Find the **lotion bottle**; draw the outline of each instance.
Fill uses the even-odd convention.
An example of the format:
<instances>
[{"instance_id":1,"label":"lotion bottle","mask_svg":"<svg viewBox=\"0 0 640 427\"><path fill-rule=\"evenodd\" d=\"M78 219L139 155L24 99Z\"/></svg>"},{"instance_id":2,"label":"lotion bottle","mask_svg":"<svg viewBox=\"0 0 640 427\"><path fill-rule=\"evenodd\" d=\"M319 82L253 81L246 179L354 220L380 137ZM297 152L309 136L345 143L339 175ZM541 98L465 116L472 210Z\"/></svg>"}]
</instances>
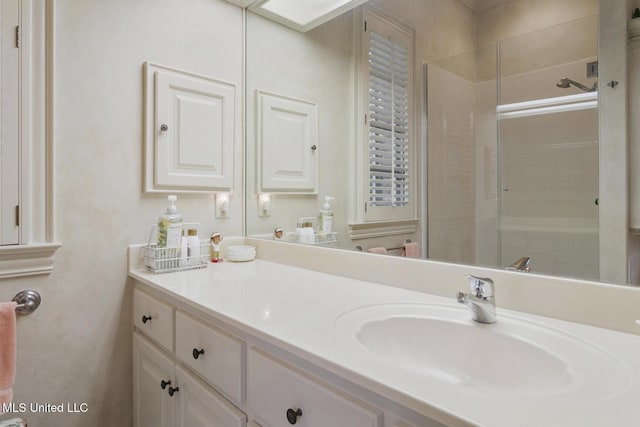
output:
<instances>
[{"instance_id":1,"label":"lotion bottle","mask_svg":"<svg viewBox=\"0 0 640 427\"><path fill-rule=\"evenodd\" d=\"M181 247L182 233L182 216L176 212L175 200L177 200L177 196L169 194L168 199L169 204L165 213L158 218L158 238L157 247L162 248L168 248L172 247L177 248Z\"/></svg>"},{"instance_id":2,"label":"lotion bottle","mask_svg":"<svg viewBox=\"0 0 640 427\"><path fill-rule=\"evenodd\" d=\"M187 234L187 248L189 261L188 264L191 265L196 265L200 264L200 258L201 254L200 249L200 243L199 238L197 234L197 229L188 229Z\"/></svg>"},{"instance_id":3,"label":"lotion bottle","mask_svg":"<svg viewBox=\"0 0 640 427\"><path fill-rule=\"evenodd\" d=\"M180 261L180 267L184 267L188 265L188 242L187 237L184 236L184 229L182 232L181 242Z\"/></svg>"},{"instance_id":4,"label":"lotion bottle","mask_svg":"<svg viewBox=\"0 0 640 427\"><path fill-rule=\"evenodd\" d=\"M331 210L330 201L335 199L334 197L326 196L324 205L322 207L319 211L318 216L318 235L326 235L332 233L333 227L333 211Z\"/></svg>"}]
</instances>

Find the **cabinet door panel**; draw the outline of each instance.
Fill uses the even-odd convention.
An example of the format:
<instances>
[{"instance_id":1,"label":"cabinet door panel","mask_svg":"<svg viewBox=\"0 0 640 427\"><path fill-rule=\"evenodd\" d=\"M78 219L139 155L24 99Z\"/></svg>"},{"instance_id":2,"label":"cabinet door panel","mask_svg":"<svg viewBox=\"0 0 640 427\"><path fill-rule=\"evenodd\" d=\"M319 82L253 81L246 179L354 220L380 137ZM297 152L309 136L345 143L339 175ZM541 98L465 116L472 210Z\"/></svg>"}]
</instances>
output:
<instances>
[{"instance_id":1,"label":"cabinet door panel","mask_svg":"<svg viewBox=\"0 0 640 427\"><path fill-rule=\"evenodd\" d=\"M260 170L260 192L273 192L315 194L317 190L317 151L318 147L317 128L317 105L308 101L298 100L274 94L258 92L259 115L258 120L258 140L260 148L260 158L258 166Z\"/></svg>"},{"instance_id":2,"label":"cabinet door panel","mask_svg":"<svg viewBox=\"0 0 640 427\"><path fill-rule=\"evenodd\" d=\"M166 389L161 388L161 381L165 381L175 383L174 374L174 363L157 349L135 332L133 345L134 355L134 427L174 427L174 404Z\"/></svg>"},{"instance_id":3,"label":"cabinet door panel","mask_svg":"<svg viewBox=\"0 0 640 427\"><path fill-rule=\"evenodd\" d=\"M229 403L221 396L202 384L183 369L178 366L176 373L179 383L179 392L176 394L177 398L177 427L246 427L246 418L243 413Z\"/></svg>"},{"instance_id":4,"label":"cabinet door panel","mask_svg":"<svg viewBox=\"0 0 640 427\"><path fill-rule=\"evenodd\" d=\"M13 245L19 243L19 228L16 221L16 208L19 204L19 168L20 160L19 151L20 141L19 128L20 118L19 49L15 49L15 34L19 19L20 4L18 0L1 0L0 6L0 148L0 245Z\"/></svg>"},{"instance_id":5,"label":"cabinet door panel","mask_svg":"<svg viewBox=\"0 0 640 427\"><path fill-rule=\"evenodd\" d=\"M293 421L305 427L345 426L354 427L382 427L382 412L339 390L319 382L305 373L253 347L249 352L248 367L248 392L247 399L249 406L260 424L271 427L286 427L293 423L287 419L292 416Z\"/></svg>"},{"instance_id":6,"label":"cabinet door panel","mask_svg":"<svg viewBox=\"0 0 640 427\"><path fill-rule=\"evenodd\" d=\"M153 64L145 63L146 121L145 150L146 156L145 187L147 191L183 191L188 192L231 191L233 186L234 150L236 138L236 94L235 85L208 77Z\"/></svg>"}]
</instances>

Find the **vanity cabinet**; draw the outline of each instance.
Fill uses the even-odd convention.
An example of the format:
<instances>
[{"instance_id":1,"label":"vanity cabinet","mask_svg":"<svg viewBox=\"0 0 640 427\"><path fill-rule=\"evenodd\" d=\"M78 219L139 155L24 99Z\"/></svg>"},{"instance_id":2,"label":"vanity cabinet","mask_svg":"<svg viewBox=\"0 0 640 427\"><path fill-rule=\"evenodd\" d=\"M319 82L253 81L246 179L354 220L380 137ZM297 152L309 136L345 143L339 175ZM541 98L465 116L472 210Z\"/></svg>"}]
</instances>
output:
<instances>
[{"instance_id":1,"label":"vanity cabinet","mask_svg":"<svg viewBox=\"0 0 640 427\"><path fill-rule=\"evenodd\" d=\"M239 401L243 399L242 355L244 343L188 316L171 306L136 289L134 293L133 313L135 330L133 340L134 394L134 427L246 427L246 416L212 387L198 379L198 374L224 394ZM188 371L189 367L193 369L193 373Z\"/></svg>"},{"instance_id":2,"label":"vanity cabinet","mask_svg":"<svg viewBox=\"0 0 640 427\"><path fill-rule=\"evenodd\" d=\"M252 335L234 329L174 301L168 296L161 300L135 288L133 309L134 321L133 345L134 385L134 427L288 427L292 425L306 427L444 427L421 416L413 426L402 421L405 415L402 411L397 415L387 410L388 402L381 398L373 403L361 398L355 389L338 387L322 375L301 368L299 360Z\"/></svg>"},{"instance_id":3,"label":"vanity cabinet","mask_svg":"<svg viewBox=\"0 0 640 427\"><path fill-rule=\"evenodd\" d=\"M134 417L134 426L141 427L246 427L246 418L243 413L234 407L221 396L181 367L138 333L134 333L134 396L135 400Z\"/></svg>"}]
</instances>

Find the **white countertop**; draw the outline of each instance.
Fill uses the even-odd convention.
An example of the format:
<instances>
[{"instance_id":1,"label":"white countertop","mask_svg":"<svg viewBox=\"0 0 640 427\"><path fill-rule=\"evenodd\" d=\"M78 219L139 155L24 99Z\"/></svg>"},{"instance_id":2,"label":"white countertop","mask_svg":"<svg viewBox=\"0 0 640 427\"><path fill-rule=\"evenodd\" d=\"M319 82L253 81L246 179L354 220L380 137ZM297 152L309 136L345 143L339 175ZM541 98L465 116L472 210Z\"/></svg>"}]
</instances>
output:
<instances>
[{"instance_id":1,"label":"white countertop","mask_svg":"<svg viewBox=\"0 0 640 427\"><path fill-rule=\"evenodd\" d=\"M131 270L130 276L164 293L307 360L344 378L451 427L485 426L496 427L567 427L640 426L640 336L497 308L498 320L514 318L546 327L596 347L619 365L625 377L613 387L605 381L586 394L564 396L539 394L493 393L447 383L425 376L419 376L387 364L352 344L336 326L343 315L361 307L383 304L442 304L467 310L455 302L455 292L448 298L321 273L261 260L245 263L224 262L210 265L205 269L157 275L144 270ZM608 378L606 367L593 375ZM470 353L468 363L482 363L473 359ZM428 335L415 339L428 340Z\"/></svg>"}]
</instances>

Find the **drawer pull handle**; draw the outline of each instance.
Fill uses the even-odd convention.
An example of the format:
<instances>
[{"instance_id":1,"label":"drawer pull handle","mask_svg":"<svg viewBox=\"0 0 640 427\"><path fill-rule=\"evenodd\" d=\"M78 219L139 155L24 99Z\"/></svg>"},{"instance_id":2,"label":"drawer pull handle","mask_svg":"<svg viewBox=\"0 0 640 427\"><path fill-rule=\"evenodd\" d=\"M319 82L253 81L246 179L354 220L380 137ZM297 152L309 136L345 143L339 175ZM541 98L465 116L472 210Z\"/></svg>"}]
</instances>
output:
<instances>
[{"instance_id":1,"label":"drawer pull handle","mask_svg":"<svg viewBox=\"0 0 640 427\"><path fill-rule=\"evenodd\" d=\"M201 355L205 353L204 349L197 350L199 349L194 348L192 352L193 358L197 360L199 357Z\"/></svg>"},{"instance_id":2,"label":"drawer pull handle","mask_svg":"<svg viewBox=\"0 0 640 427\"><path fill-rule=\"evenodd\" d=\"M162 380L160 384L163 391L164 390L165 390L168 385L171 385L171 381L168 381Z\"/></svg>"},{"instance_id":3,"label":"drawer pull handle","mask_svg":"<svg viewBox=\"0 0 640 427\"><path fill-rule=\"evenodd\" d=\"M142 322L145 324L149 321L153 320L152 319L152 317L150 316L143 315L142 318Z\"/></svg>"},{"instance_id":4,"label":"drawer pull handle","mask_svg":"<svg viewBox=\"0 0 640 427\"><path fill-rule=\"evenodd\" d=\"M294 410L290 408L286 411L286 416L289 423L293 425L297 423L298 417L302 417L302 413L301 409Z\"/></svg>"},{"instance_id":5,"label":"drawer pull handle","mask_svg":"<svg viewBox=\"0 0 640 427\"><path fill-rule=\"evenodd\" d=\"M173 388L170 386L168 390L168 393L172 398L174 394L179 391L179 387Z\"/></svg>"}]
</instances>

